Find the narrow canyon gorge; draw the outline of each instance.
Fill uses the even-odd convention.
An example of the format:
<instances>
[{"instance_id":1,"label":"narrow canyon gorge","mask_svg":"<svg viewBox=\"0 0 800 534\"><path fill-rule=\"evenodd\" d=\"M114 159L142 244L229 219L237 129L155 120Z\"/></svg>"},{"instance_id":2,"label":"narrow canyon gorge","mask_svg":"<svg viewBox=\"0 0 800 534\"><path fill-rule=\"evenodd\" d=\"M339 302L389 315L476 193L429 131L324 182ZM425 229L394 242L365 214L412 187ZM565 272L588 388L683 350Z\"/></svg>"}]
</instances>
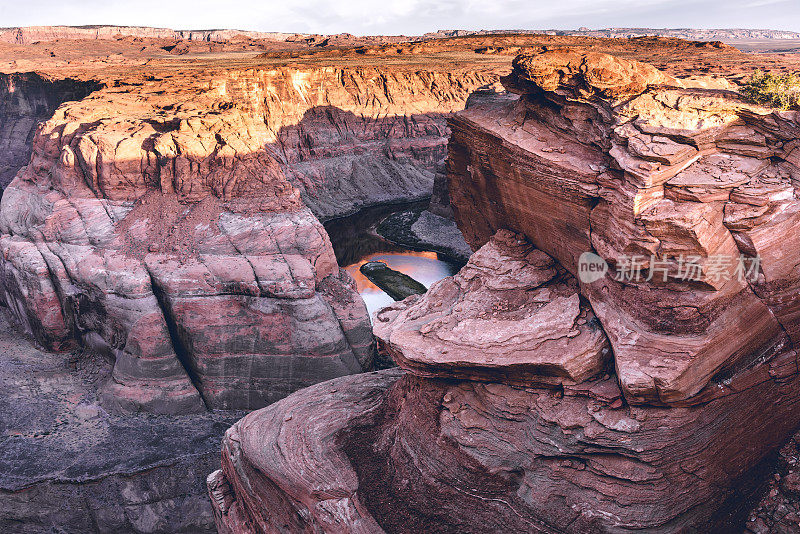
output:
<instances>
[{"instance_id":1,"label":"narrow canyon gorge","mask_svg":"<svg viewBox=\"0 0 800 534\"><path fill-rule=\"evenodd\" d=\"M794 55L745 54L727 45L660 38L613 39L509 34L400 41L390 38L301 39L295 34L184 34L52 28L0 34L0 326L3 470L0 474L0 530L11 532L252 533L587 532L791 532L800 526L800 472L794 476L800 396L797 345L800 341L800 141L800 114L748 102L737 89L757 66L781 73L798 67ZM414 294L369 314L358 266L390 251L437 262L442 272L424 284L410 281ZM588 280L582 270L589 256L609 272ZM686 279L685 258L692 258L693 278Z\"/></svg>"}]
</instances>

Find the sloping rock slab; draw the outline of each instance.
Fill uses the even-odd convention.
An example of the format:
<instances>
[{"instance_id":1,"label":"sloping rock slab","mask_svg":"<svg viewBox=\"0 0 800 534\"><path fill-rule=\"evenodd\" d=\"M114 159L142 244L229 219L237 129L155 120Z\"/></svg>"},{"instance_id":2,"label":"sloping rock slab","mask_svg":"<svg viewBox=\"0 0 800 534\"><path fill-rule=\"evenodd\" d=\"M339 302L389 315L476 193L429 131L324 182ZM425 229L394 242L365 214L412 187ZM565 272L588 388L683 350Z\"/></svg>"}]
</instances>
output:
<instances>
[{"instance_id":1,"label":"sloping rock slab","mask_svg":"<svg viewBox=\"0 0 800 534\"><path fill-rule=\"evenodd\" d=\"M333 380L304 389L264 409L251 413L228 430L223 443L223 469L209 475L208 484L218 528L220 534L266 532L346 532L369 534L383 532L361 501L358 476L339 445L347 433L380 408L386 391L403 374L398 369L392 369Z\"/></svg>"},{"instance_id":2,"label":"sloping rock slab","mask_svg":"<svg viewBox=\"0 0 800 534\"><path fill-rule=\"evenodd\" d=\"M382 349L389 353L399 365L419 375L477 379L525 385L577 383L599 373L611 355L607 339L587 302L579 297L577 281L546 254L532 246L524 237L509 231L500 231L474 255L460 272L437 283L424 295L407 299L377 312L374 330Z\"/></svg>"},{"instance_id":3,"label":"sloping rock slab","mask_svg":"<svg viewBox=\"0 0 800 534\"><path fill-rule=\"evenodd\" d=\"M788 379L772 378L762 367L739 375L726 395L701 406L674 408L630 406L621 401L622 394L613 375L559 390L515 387L502 384L422 378L392 370L340 378L308 388L246 417L227 432L224 442L222 468L208 478L219 531L225 534L292 532L439 533L531 532L536 533L708 532L723 533L742 531L747 509L741 503L750 500L763 481L763 461L780 446L784 435L800 424L800 411L792 392L800 385L797 374ZM761 416L744 421L739 410L745 404Z\"/></svg>"}]
</instances>

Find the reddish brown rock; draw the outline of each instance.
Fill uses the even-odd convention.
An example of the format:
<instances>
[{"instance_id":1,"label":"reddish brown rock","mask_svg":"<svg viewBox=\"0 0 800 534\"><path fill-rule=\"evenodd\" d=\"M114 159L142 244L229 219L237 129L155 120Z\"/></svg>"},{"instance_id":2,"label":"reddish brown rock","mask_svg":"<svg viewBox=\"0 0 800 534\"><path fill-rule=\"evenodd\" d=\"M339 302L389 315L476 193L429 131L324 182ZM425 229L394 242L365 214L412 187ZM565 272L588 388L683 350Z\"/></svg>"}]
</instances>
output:
<instances>
[{"instance_id":1,"label":"reddish brown rock","mask_svg":"<svg viewBox=\"0 0 800 534\"><path fill-rule=\"evenodd\" d=\"M598 374L607 362L610 351L608 342L588 304L580 298L576 281L543 252L534 248L522 237L507 231L500 231L476 253L458 274L438 282L424 295L407 299L377 312L373 329L381 348L403 367L423 376L464 378L523 385L576 383Z\"/></svg>"},{"instance_id":2,"label":"reddish brown rock","mask_svg":"<svg viewBox=\"0 0 800 534\"><path fill-rule=\"evenodd\" d=\"M634 60L628 60L602 53L565 48L560 50L549 50L537 55L520 55L514 60L512 78L514 82L523 85L516 90L537 90L558 93L566 92L588 99L595 97L616 100L643 92L651 85L680 84L676 79L665 74L651 65Z\"/></svg>"},{"instance_id":3,"label":"reddish brown rock","mask_svg":"<svg viewBox=\"0 0 800 534\"><path fill-rule=\"evenodd\" d=\"M316 381L359 371L370 365L371 336L364 306L337 265L327 235L273 160L263 150L268 128L242 113L191 112L176 129L159 120L158 109L124 92L116 96L116 119L102 103L89 99L60 110L37 134L31 163L6 190L1 213L4 298L21 324L47 348L63 348L76 338L112 356L116 363L106 394L108 404L121 409L175 413L202 410L204 405L220 408L258 407Z\"/></svg>"},{"instance_id":4,"label":"reddish brown rock","mask_svg":"<svg viewBox=\"0 0 800 534\"><path fill-rule=\"evenodd\" d=\"M370 368L373 341L366 309L348 275L339 270L329 239L318 219L344 215L373 204L429 197L436 165L446 152L445 114L462 108L471 89L496 79L495 74L464 70L453 72L405 71L387 72L376 68L282 67L183 75L173 82L114 83L83 100L63 106L36 132L29 164L6 189L0 215L0 270L6 302L23 328L47 348L62 349L77 341L108 354L116 363L105 401L113 408L175 413L214 408L258 408L312 383Z\"/></svg>"},{"instance_id":5,"label":"reddish brown rock","mask_svg":"<svg viewBox=\"0 0 800 534\"><path fill-rule=\"evenodd\" d=\"M685 403L704 388L714 391L717 381L754 360L793 349L798 301L785 292L798 281L792 260L772 254L772 239L785 234L781 245L791 247L793 214L799 205L794 194L795 167L789 163L798 126L794 113L776 112L751 105L730 91L692 88L692 82L671 79L650 66L593 53L557 50L518 58L509 84L521 97L470 108L452 120L453 136L450 146L450 191L457 219L469 243L478 248L497 229L508 228L525 233L533 243L577 275L579 255L593 250L611 265L610 275L595 283L583 284L580 292L589 299L610 340L623 390L631 402ZM757 255L761 262L761 276L737 276L740 257L750 266ZM613 279L634 261L642 271L642 279L635 281ZM695 281L682 279L681 266L691 258L699 265ZM755 198L760 197L762 218L756 218ZM759 152L758 146L775 148Z\"/></svg>"},{"instance_id":6,"label":"reddish brown rock","mask_svg":"<svg viewBox=\"0 0 800 534\"><path fill-rule=\"evenodd\" d=\"M396 381L401 374L397 369L358 375L344 382L335 380L316 385L276 403L273 409L254 412L241 420L228 430L223 445L223 470L210 474L208 484L218 530L222 533L289 532L355 532L370 533L383 532L364 504L359 489L360 481L345 452L335 445L362 419L381 409L387 387Z\"/></svg>"},{"instance_id":7,"label":"reddish brown rock","mask_svg":"<svg viewBox=\"0 0 800 534\"><path fill-rule=\"evenodd\" d=\"M561 393L543 389L518 388L496 383L426 379L407 375L398 380L394 371L347 377L309 388L245 418L229 430L224 441L222 470L210 476L209 483L219 532L253 533L276 532L285 527L297 532L544 532L736 532L746 518L738 503L748 498L763 475L758 466L767 451L775 448L797 424L796 373L788 380L772 379L764 368L737 377L728 395L701 406L674 408L616 406L621 393L614 379L593 379ZM745 405L764 416L742 426L740 408ZM773 409L776 404L786 407L786 412Z\"/></svg>"},{"instance_id":8,"label":"reddish brown rock","mask_svg":"<svg viewBox=\"0 0 800 534\"><path fill-rule=\"evenodd\" d=\"M520 93L472 107L453 118L448 162L450 193L459 226L476 251L461 273L377 314L375 330L381 345L408 373L345 377L297 393L238 422L225 437L222 468L208 480L218 528L223 532L429 532L652 533L742 531L773 455L800 424L794 287L798 280L792 253L797 180L792 155L798 116L752 106L730 91L693 87L693 83L670 79L648 66L594 54L558 51L518 59L510 87ZM752 277L737 277L734 263L720 267L715 258L740 256L764 262ZM604 276L580 279L581 256L589 251L612 267ZM772 522L751 516L749 530L794 525L792 510L774 510ZM635 255L644 278L614 280L625 259ZM679 271L681 257L696 257L693 277ZM615 370L604 370L601 347L610 344ZM789 477L781 490L791 494L795 485Z\"/></svg>"}]
</instances>

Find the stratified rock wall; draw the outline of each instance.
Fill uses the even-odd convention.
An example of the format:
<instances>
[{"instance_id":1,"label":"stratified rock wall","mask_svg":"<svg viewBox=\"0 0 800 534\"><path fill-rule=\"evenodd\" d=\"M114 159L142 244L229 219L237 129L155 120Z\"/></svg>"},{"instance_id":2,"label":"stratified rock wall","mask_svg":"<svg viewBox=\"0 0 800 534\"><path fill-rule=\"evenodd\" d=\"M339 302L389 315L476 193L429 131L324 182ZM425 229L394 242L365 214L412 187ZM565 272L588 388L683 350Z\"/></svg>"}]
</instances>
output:
<instances>
[{"instance_id":1,"label":"stratified rock wall","mask_svg":"<svg viewBox=\"0 0 800 534\"><path fill-rule=\"evenodd\" d=\"M0 189L5 188L22 166L26 165L30 158L32 141L39 123L51 117L57 107L65 101L82 99L91 92L99 88L98 84L73 80L49 80L34 73L24 74L0 74Z\"/></svg>"},{"instance_id":2,"label":"stratified rock wall","mask_svg":"<svg viewBox=\"0 0 800 534\"><path fill-rule=\"evenodd\" d=\"M518 58L508 85L521 96L515 101L470 108L452 120L453 136L450 148L450 191L458 223L473 248L482 245L500 227L518 230L576 275L581 254L593 251L609 263L611 275L581 286L611 341L623 390L631 403L687 403L702 390L714 391L722 381L754 361L794 349L798 329L795 292L800 273L787 250L794 250L799 204L794 191L800 172L796 166L797 112L773 111L749 104L731 91L693 88L646 65L601 54L570 51L553 51ZM641 274L638 281L624 279L635 270ZM760 272L747 274L755 262L760 264Z\"/></svg>"},{"instance_id":3,"label":"stratified rock wall","mask_svg":"<svg viewBox=\"0 0 800 534\"><path fill-rule=\"evenodd\" d=\"M328 237L317 218L341 215L375 203L406 200L429 196L435 163L443 157L447 131L443 115L461 108L471 89L486 82L486 76L474 73L386 72L376 69L286 69L214 73L182 84L150 80L141 85L108 87L81 101L62 106L35 136L30 163L7 188L0 211L3 299L24 329L46 348L63 349L78 341L112 356L116 364L105 394L107 405L120 410L183 413L210 408L257 408L316 382L370 368L373 340L366 310L349 276L338 268Z\"/></svg>"},{"instance_id":4,"label":"stratified rock wall","mask_svg":"<svg viewBox=\"0 0 800 534\"><path fill-rule=\"evenodd\" d=\"M212 82L212 87L223 98L230 99L248 112L264 120L270 133L269 151L290 180L300 191L304 202L320 220L348 215L370 205L418 200L431 196L436 165L445 159L449 131L446 125L446 116L463 108L468 97L473 90L495 79L493 75L475 72L395 71L389 69L329 67L311 70L289 69L244 73Z\"/></svg>"},{"instance_id":5,"label":"stratified rock wall","mask_svg":"<svg viewBox=\"0 0 800 534\"><path fill-rule=\"evenodd\" d=\"M250 38L254 39L283 40L295 34L272 32L261 32L237 30L174 30L166 28L159 28L135 26L32 26L0 29L0 42L8 42L22 45L45 41L77 39L95 40L100 39L117 39L125 36L138 38L161 39L180 39L210 41Z\"/></svg>"},{"instance_id":6,"label":"stratified rock wall","mask_svg":"<svg viewBox=\"0 0 800 534\"><path fill-rule=\"evenodd\" d=\"M458 224L476 251L460 273L377 313L375 331L379 347L407 371L341 378L297 393L238 422L225 437L221 470L208 479L218 529L231 533L312 532L726 533L742 531L771 457L800 425L797 335L796 209L798 113L759 108L726 90L699 88L638 62L577 50L544 50L536 55L518 57L506 85L515 93L471 108L453 118L448 166L450 191Z\"/></svg>"},{"instance_id":7,"label":"stratified rock wall","mask_svg":"<svg viewBox=\"0 0 800 534\"><path fill-rule=\"evenodd\" d=\"M774 368L745 374L732 384L733 393L704 405L684 408L638 407L627 405L612 374L559 390L515 387L499 383L418 378L409 373L398 380L395 371L346 377L305 389L240 421L225 435L222 468L208 480L219 532L251 533L278 532L284 524L299 532L482 532L583 533L589 532L728 533L741 528L747 511L740 506L760 484L759 468L766 451L776 449L797 426L797 374L786 379L769 377ZM762 415L743 426L741 407Z\"/></svg>"}]
</instances>

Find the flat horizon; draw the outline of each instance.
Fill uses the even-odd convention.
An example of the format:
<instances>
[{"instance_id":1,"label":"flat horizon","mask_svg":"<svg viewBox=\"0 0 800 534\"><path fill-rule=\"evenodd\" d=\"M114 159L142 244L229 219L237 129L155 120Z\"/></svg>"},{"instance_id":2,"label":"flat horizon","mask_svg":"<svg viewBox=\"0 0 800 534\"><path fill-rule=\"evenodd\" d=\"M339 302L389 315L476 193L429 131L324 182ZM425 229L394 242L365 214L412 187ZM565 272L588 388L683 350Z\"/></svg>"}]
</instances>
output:
<instances>
[{"instance_id":1,"label":"flat horizon","mask_svg":"<svg viewBox=\"0 0 800 534\"><path fill-rule=\"evenodd\" d=\"M446 20L448 27L470 31L530 28L535 29L570 30L585 27L593 29L626 28L670 29L750 29L800 32L800 4L791 0L703 0L696 2L685 0L564 0L556 5L515 0L501 0L491 3L480 3L474 0L451 0L432 4L416 0L385 0L377 10L373 2L363 0L269 1L254 5L231 1L223 6L210 0L161 2L154 0L143 0L134 4L112 2L65 0L31 0L23 5L9 0L1 0L0 17L5 28L33 26L135 26L159 28L205 28L282 33L377 35L417 35L438 31Z\"/></svg>"},{"instance_id":2,"label":"flat horizon","mask_svg":"<svg viewBox=\"0 0 800 534\"><path fill-rule=\"evenodd\" d=\"M83 29L106 28L142 28L180 32L199 32L228 31L249 32L271 34L294 34L325 35L348 34L356 36L418 36L431 33L464 31L471 32L488 32L529 33L554 31L571 32L578 32L627 31L752 31L800 33L800 30L790 30L767 27L679 27L631 26L581 27L558 28L554 27L528 28L483 28L477 29L455 28L441 28L420 33L406 33L386 34L366 33L362 34L345 31L333 33L305 32L286 30L266 30L241 27L197 27L189 28L133 24L36 24L17 26L0 26L0 30L10 30L30 28L50 28L59 27Z\"/></svg>"}]
</instances>

